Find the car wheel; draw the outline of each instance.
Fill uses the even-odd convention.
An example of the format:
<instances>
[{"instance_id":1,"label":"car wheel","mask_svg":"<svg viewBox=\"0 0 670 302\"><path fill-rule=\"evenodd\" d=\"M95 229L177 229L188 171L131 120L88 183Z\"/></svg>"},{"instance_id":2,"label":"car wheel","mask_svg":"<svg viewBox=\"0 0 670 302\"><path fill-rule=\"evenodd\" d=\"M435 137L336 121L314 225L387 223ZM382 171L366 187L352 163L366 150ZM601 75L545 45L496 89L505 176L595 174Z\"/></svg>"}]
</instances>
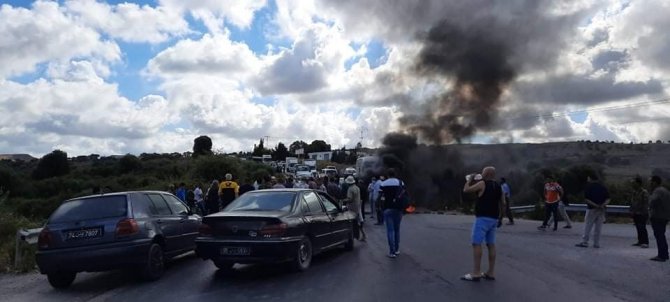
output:
<instances>
[{"instance_id":1,"label":"car wheel","mask_svg":"<svg viewBox=\"0 0 670 302\"><path fill-rule=\"evenodd\" d=\"M353 231L351 232L349 232L349 236L347 241L344 246L344 249L347 251L353 251L354 249L354 236Z\"/></svg>"},{"instance_id":2,"label":"car wheel","mask_svg":"<svg viewBox=\"0 0 670 302\"><path fill-rule=\"evenodd\" d=\"M76 276L76 273L72 272L58 272L56 273L51 273L47 274L48 281L52 287L56 288L57 289L63 289L69 287L73 282Z\"/></svg>"},{"instance_id":3,"label":"car wheel","mask_svg":"<svg viewBox=\"0 0 670 302\"><path fill-rule=\"evenodd\" d=\"M311 263L313 252L311 240L305 236L299 243L296 252L296 256L293 262L294 269L297 271L304 271L308 269Z\"/></svg>"},{"instance_id":4,"label":"car wheel","mask_svg":"<svg viewBox=\"0 0 670 302\"><path fill-rule=\"evenodd\" d=\"M157 243L153 243L150 247L147 257L148 258L142 273L144 279L150 281L158 280L163 274L165 269L165 261L163 251L161 246Z\"/></svg>"},{"instance_id":5,"label":"car wheel","mask_svg":"<svg viewBox=\"0 0 670 302\"><path fill-rule=\"evenodd\" d=\"M225 272L229 272L233 270L234 263L232 262L227 261L213 260L214 265L220 270Z\"/></svg>"}]
</instances>

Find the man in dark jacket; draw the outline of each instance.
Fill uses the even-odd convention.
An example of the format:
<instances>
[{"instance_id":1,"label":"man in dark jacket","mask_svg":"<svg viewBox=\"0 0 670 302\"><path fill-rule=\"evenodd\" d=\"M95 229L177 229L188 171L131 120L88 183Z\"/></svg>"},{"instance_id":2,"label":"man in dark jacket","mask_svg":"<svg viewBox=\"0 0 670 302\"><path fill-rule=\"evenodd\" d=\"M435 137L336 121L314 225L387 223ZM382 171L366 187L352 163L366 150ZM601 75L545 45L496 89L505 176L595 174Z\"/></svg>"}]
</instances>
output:
<instances>
[{"instance_id":1,"label":"man in dark jacket","mask_svg":"<svg viewBox=\"0 0 670 302\"><path fill-rule=\"evenodd\" d=\"M635 177L632 182L633 191L631 195L631 202L630 211L633 218L637 233L637 242L632 245L644 248L648 248L649 241L648 234L646 227L647 222L649 219L649 194L646 189L643 188L642 179L639 177Z\"/></svg>"},{"instance_id":2,"label":"man in dark jacket","mask_svg":"<svg viewBox=\"0 0 670 302\"><path fill-rule=\"evenodd\" d=\"M652 193L649 199L650 220L654 235L657 242L658 255L650 260L664 262L669 259L668 246L665 236L666 227L670 218L670 191L661 186L661 178L658 176L651 176L650 183Z\"/></svg>"},{"instance_id":3,"label":"man in dark jacket","mask_svg":"<svg viewBox=\"0 0 670 302\"><path fill-rule=\"evenodd\" d=\"M581 243L576 244L577 247L587 247L592 227L594 229L593 236L593 248L600 248L600 237L602 225L605 219L606 206L610 203L610 196L606 187L599 182L597 176L593 175L587 178L589 182L586 187L584 193L585 200L587 204L587 210L585 218L585 225L584 232Z\"/></svg>"}]
</instances>

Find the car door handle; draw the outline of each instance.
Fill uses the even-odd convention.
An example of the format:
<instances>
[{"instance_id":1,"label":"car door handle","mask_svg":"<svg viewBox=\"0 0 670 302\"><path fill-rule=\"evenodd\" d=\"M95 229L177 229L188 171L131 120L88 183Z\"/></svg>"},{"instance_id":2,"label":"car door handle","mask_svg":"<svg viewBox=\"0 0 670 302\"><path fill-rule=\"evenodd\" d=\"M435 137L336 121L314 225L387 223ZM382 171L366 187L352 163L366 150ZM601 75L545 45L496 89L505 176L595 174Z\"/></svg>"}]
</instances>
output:
<instances>
[{"instance_id":1,"label":"car door handle","mask_svg":"<svg viewBox=\"0 0 670 302\"><path fill-rule=\"evenodd\" d=\"M161 219L157 219L156 222L156 223L161 224L162 224L163 221Z\"/></svg>"}]
</instances>

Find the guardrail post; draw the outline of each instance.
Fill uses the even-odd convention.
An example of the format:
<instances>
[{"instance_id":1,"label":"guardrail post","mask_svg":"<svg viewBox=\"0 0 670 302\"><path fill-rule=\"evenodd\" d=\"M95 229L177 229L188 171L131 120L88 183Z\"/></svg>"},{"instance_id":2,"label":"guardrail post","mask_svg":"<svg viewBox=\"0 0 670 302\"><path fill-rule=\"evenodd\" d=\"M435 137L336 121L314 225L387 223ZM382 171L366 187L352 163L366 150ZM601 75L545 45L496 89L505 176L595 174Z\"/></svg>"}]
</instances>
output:
<instances>
[{"instance_id":1,"label":"guardrail post","mask_svg":"<svg viewBox=\"0 0 670 302\"><path fill-rule=\"evenodd\" d=\"M15 251L15 258L14 265L15 269L19 270L21 263L22 265L22 257L21 248L22 236L20 230L17 230L16 234Z\"/></svg>"}]
</instances>

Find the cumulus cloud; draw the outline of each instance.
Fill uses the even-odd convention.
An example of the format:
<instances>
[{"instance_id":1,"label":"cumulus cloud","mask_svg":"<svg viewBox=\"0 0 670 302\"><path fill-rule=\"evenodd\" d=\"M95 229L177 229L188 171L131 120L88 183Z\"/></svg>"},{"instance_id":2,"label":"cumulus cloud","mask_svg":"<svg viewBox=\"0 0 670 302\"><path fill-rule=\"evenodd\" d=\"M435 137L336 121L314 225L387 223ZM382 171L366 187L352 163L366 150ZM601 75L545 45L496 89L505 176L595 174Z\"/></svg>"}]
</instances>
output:
<instances>
[{"instance_id":1,"label":"cumulus cloud","mask_svg":"<svg viewBox=\"0 0 670 302\"><path fill-rule=\"evenodd\" d=\"M186 74L214 75L220 75L233 79L242 76L252 74L259 68L260 61L253 53L246 44L239 42L232 42L227 34L206 34L198 40L186 39L180 41L175 45L162 51L148 62L147 70L150 75L161 77L181 76Z\"/></svg>"},{"instance_id":2,"label":"cumulus cloud","mask_svg":"<svg viewBox=\"0 0 670 302\"><path fill-rule=\"evenodd\" d=\"M180 12L190 12L193 17L204 22L211 32L221 32L225 26L224 21L240 28L248 28L252 22L256 11L267 5L265 0L246 1L224 0L191 0L187 1L177 0L160 0L159 3L168 9Z\"/></svg>"},{"instance_id":3,"label":"cumulus cloud","mask_svg":"<svg viewBox=\"0 0 670 302\"><path fill-rule=\"evenodd\" d=\"M188 24L177 10L171 10L161 6L153 7L146 5L141 6L133 3L123 3L115 5L111 5L93 0L70 0L65 3L66 10L82 23L102 31L115 38L130 42L146 42L155 43L162 42L173 36L183 35L189 32Z\"/></svg>"},{"instance_id":4,"label":"cumulus cloud","mask_svg":"<svg viewBox=\"0 0 670 302\"><path fill-rule=\"evenodd\" d=\"M37 1L33 4L31 9L17 8L4 4L0 8L0 36L0 78L19 75L28 72L34 71L36 64L50 61L65 60L79 56L91 56L110 61L120 60L121 50L115 42L104 40L96 30L79 23L64 12L56 2Z\"/></svg>"}]
</instances>

